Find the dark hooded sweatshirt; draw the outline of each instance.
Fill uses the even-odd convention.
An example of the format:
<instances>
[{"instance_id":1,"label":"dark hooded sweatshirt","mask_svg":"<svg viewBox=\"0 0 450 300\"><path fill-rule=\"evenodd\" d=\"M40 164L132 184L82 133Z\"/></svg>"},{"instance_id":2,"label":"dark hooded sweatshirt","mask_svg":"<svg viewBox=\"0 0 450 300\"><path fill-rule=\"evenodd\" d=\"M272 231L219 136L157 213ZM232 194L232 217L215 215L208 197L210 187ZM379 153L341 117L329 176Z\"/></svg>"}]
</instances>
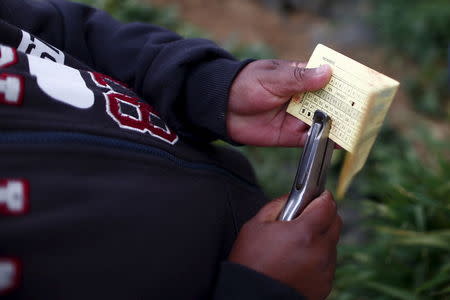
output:
<instances>
[{"instance_id":1,"label":"dark hooded sweatshirt","mask_svg":"<svg viewBox=\"0 0 450 300\"><path fill-rule=\"evenodd\" d=\"M230 86L236 75L249 61L240 62L210 41L199 39L185 39L165 29L148 24L122 24L101 11L82 5L64 1L0 0L0 299L216 299L303 299L293 289L243 266L225 262L240 228L267 200L257 185L250 165L238 152L209 144L215 138L226 139L225 116Z\"/></svg>"}]
</instances>

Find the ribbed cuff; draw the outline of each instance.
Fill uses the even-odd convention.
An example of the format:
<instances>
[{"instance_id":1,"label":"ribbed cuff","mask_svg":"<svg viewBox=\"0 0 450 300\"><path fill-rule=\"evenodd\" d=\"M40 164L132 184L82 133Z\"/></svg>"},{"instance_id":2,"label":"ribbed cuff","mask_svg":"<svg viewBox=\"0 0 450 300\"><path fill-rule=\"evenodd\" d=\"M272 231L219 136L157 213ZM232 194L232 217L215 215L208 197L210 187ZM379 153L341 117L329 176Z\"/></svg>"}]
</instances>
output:
<instances>
[{"instance_id":1,"label":"ribbed cuff","mask_svg":"<svg viewBox=\"0 0 450 300\"><path fill-rule=\"evenodd\" d=\"M253 299L264 300L307 300L292 288L283 284L260 273L241 265L228 262L222 262L221 269L213 300L240 300L244 299L249 300Z\"/></svg>"},{"instance_id":2,"label":"ribbed cuff","mask_svg":"<svg viewBox=\"0 0 450 300\"><path fill-rule=\"evenodd\" d=\"M226 116L231 86L238 73L248 64L255 60L236 61L229 59L216 59L197 68L189 76L187 88L187 98L191 102L187 105L189 121L200 129L206 131L208 135L222 139L228 142L232 142L227 135L226 122Z\"/></svg>"}]
</instances>

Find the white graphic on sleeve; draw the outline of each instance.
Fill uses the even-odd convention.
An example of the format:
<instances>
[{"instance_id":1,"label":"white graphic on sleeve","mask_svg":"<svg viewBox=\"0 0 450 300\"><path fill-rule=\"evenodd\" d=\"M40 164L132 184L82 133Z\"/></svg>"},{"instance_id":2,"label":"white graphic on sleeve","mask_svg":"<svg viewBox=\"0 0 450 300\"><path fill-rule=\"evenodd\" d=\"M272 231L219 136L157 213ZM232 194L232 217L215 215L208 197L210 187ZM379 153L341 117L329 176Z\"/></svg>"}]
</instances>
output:
<instances>
[{"instance_id":1,"label":"white graphic on sleeve","mask_svg":"<svg viewBox=\"0 0 450 300\"><path fill-rule=\"evenodd\" d=\"M22 180L6 180L5 183L0 186L0 214L14 215L18 215L26 213L28 208L28 200L27 183Z\"/></svg>"},{"instance_id":2,"label":"white graphic on sleeve","mask_svg":"<svg viewBox=\"0 0 450 300\"><path fill-rule=\"evenodd\" d=\"M0 74L0 103L12 105L19 105L22 103L23 93L23 80L20 76L11 74Z\"/></svg>"},{"instance_id":3,"label":"white graphic on sleeve","mask_svg":"<svg viewBox=\"0 0 450 300\"><path fill-rule=\"evenodd\" d=\"M5 68L10 66L16 63L17 61L17 54L13 48L8 47L1 45L0 46L0 68Z\"/></svg>"},{"instance_id":4,"label":"white graphic on sleeve","mask_svg":"<svg viewBox=\"0 0 450 300\"><path fill-rule=\"evenodd\" d=\"M18 284L18 282L19 272L17 263L10 259L0 259L0 294L3 294L8 292L15 288Z\"/></svg>"},{"instance_id":5,"label":"white graphic on sleeve","mask_svg":"<svg viewBox=\"0 0 450 300\"><path fill-rule=\"evenodd\" d=\"M64 65L45 60L32 56L28 55L30 74L35 75L39 86L44 92L54 99L81 109L86 109L92 107L95 100L94 93L87 87L85 82L80 73L80 71Z\"/></svg>"},{"instance_id":6,"label":"white graphic on sleeve","mask_svg":"<svg viewBox=\"0 0 450 300\"><path fill-rule=\"evenodd\" d=\"M17 47L18 51L44 59L50 60L57 63L64 64L65 57L64 53L60 50L38 39L26 32L22 30L22 39L20 45Z\"/></svg>"}]
</instances>

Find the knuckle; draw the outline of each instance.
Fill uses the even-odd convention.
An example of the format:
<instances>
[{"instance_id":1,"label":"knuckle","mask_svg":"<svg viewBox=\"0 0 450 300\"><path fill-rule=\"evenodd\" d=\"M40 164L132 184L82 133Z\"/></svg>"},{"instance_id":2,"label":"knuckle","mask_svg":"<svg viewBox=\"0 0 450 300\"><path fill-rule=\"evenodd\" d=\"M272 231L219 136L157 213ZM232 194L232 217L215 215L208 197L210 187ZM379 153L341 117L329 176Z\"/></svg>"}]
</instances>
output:
<instances>
[{"instance_id":1,"label":"knuckle","mask_svg":"<svg viewBox=\"0 0 450 300\"><path fill-rule=\"evenodd\" d=\"M331 213L337 214L337 206L330 193L325 193L327 194L323 195L325 201L322 201L323 209L327 210Z\"/></svg>"},{"instance_id":2,"label":"knuckle","mask_svg":"<svg viewBox=\"0 0 450 300\"><path fill-rule=\"evenodd\" d=\"M326 282L323 289L323 294L322 298L325 299L326 299L331 292L332 290L332 281L330 282Z\"/></svg>"},{"instance_id":3,"label":"knuckle","mask_svg":"<svg viewBox=\"0 0 450 300\"><path fill-rule=\"evenodd\" d=\"M251 219L242 226L240 232L243 233L248 233L252 231L253 231L255 221L252 219Z\"/></svg>"},{"instance_id":4,"label":"knuckle","mask_svg":"<svg viewBox=\"0 0 450 300\"><path fill-rule=\"evenodd\" d=\"M301 81L300 82L304 80L306 76L306 68L302 67L300 67L297 65L294 69L294 77L297 81Z\"/></svg>"},{"instance_id":5,"label":"knuckle","mask_svg":"<svg viewBox=\"0 0 450 300\"><path fill-rule=\"evenodd\" d=\"M326 282L328 286L329 291L331 291L333 280L334 282L335 274L335 270L333 268L329 268L331 269L327 270L325 277L326 278Z\"/></svg>"},{"instance_id":6,"label":"knuckle","mask_svg":"<svg viewBox=\"0 0 450 300\"><path fill-rule=\"evenodd\" d=\"M260 65L264 67L264 69L272 71L278 69L280 66L280 61L275 59L270 59L266 60L262 60Z\"/></svg>"},{"instance_id":7,"label":"knuckle","mask_svg":"<svg viewBox=\"0 0 450 300\"><path fill-rule=\"evenodd\" d=\"M300 245L305 246L309 246L313 244L314 240L314 236L311 232L307 231L306 231L299 235L298 234L298 238L297 238Z\"/></svg>"},{"instance_id":8,"label":"knuckle","mask_svg":"<svg viewBox=\"0 0 450 300\"><path fill-rule=\"evenodd\" d=\"M271 59L270 62L272 67L274 68L278 68L280 65L280 61L275 59Z\"/></svg>"},{"instance_id":9,"label":"knuckle","mask_svg":"<svg viewBox=\"0 0 450 300\"><path fill-rule=\"evenodd\" d=\"M265 208L268 210L272 210L276 209L280 206L281 202L284 199L280 198L278 198L276 199L271 201L267 204L266 204Z\"/></svg>"},{"instance_id":10,"label":"knuckle","mask_svg":"<svg viewBox=\"0 0 450 300\"><path fill-rule=\"evenodd\" d=\"M331 243L336 246L337 246L338 243L340 239L342 228L342 221L338 214L338 217L337 215L336 220L333 225L333 228L331 228L330 243Z\"/></svg>"}]
</instances>

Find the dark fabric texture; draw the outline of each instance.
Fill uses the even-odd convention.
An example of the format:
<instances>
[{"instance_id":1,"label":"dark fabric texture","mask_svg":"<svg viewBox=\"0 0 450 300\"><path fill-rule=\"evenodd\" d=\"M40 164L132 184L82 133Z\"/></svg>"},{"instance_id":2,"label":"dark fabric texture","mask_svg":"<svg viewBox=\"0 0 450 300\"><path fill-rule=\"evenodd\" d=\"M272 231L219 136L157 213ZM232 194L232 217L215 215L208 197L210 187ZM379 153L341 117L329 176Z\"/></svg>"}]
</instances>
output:
<instances>
[{"instance_id":1,"label":"dark fabric texture","mask_svg":"<svg viewBox=\"0 0 450 300\"><path fill-rule=\"evenodd\" d=\"M281 300L307 300L292 289L288 288L283 284L253 270L241 265L229 262L225 262L221 264L221 270L218 282L218 287L215 292L215 300L253 299L266 300L276 299Z\"/></svg>"},{"instance_id":2,"label":"dark fabric texture","mask_svg":"<svg viewBox=\"0 0 450 300\"><path fill-rule=\"evenodd\" d=\"M0 9L0 190L16 188L14 195L3 193L0 202L0 273L5 262L20 262L11 283L12 289L3 294L0 286L0 299L65 299L301 299L290 288L243 268L219 266L226 259L241 226L257 212L267 199L257 184L250 164L239 152L206 142L218 137L226 138L225 117L229 89L235 76L249 61L239 62L211 42L198 39L188 40L162 28L147 24L121 24L103 12L78 4L63 1L1 0Z\"/></svg>"},{"instance_id":3,"label":"dark fabric texture","mask_svg":"<svg viewBox=\"0 0 450 300\"><path fill-rule=\"evenodd\" d=\"M232 81L237 74L249 61L238 62L228 53L210 41L203 39L185 39L174 33L154 25L137 23L122 24L103 12L83 5L59 0L40 1L26 0L2 0L0 10L0 18L35 35L99 72L106 74L131 86L139 95L156 108L162 116L179 134L195 139L211 140L217 138L226 138L225 117L229 89Z\"/></svg>"}]
</instances>

